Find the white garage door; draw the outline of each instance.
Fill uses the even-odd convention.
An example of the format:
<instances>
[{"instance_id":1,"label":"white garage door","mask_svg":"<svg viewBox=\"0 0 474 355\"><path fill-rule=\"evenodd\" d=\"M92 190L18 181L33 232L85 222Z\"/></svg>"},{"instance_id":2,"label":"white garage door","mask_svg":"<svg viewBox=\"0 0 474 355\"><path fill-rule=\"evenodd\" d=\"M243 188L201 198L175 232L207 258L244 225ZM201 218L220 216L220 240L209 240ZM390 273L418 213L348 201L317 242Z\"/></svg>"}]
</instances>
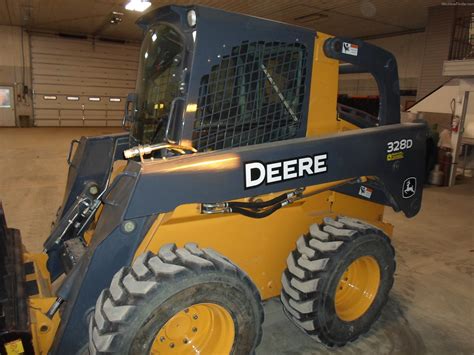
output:
<instances>
[{"instance_id":1,"label":"white garage door","mask_svg":"<svg viewBox=\"0 0 474 355\"><path fill-rule=\"evenodd\" d=\"M139 45L115 43L99 41L32 34L31 40L35 125L40 126L120 126L122 121L125 100L128 93L134 91L138 65Z\"/></svg>"}]
</instances>

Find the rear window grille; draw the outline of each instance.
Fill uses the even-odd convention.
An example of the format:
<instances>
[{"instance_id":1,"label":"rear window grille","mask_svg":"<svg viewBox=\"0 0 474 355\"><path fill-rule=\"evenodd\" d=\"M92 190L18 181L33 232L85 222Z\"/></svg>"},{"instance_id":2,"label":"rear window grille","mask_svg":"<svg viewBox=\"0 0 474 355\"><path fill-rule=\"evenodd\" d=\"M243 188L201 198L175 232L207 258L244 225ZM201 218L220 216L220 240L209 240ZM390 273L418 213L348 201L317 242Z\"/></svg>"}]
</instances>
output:
<instances>
[{"instance_id":1,"label":"rear window grille","mask_svg":"<svg viewBox=\"0 0 474 355\"><path fill-rule=\"evenodd\" d=\"M223 56L220 63L212 67L210 73L201 78L198 105L193 133L193 146L200 151L206 151L257 144L294 138L301 124L302 106L305 93L306 59L307 55L305 46L299 43L263 42L246 42L232 48L230 55Z\"/></svg>"}]
</instances>

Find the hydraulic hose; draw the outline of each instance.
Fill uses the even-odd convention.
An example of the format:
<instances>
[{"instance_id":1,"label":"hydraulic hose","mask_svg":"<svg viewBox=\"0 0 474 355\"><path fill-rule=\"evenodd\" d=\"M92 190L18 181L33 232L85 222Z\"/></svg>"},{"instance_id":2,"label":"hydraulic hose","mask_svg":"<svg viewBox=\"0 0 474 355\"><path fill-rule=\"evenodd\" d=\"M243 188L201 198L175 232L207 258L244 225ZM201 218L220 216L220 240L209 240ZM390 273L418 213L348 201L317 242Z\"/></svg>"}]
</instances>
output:
<instances>
[{"instance_id":1,"label":"hydraulic hose","mask_svg":"<svg viewBox=\"0 0 474 355\"><path fill-rule=\"evenodd\" d=\"M285 193L267 201L257 202L228 202L228 206L234 209L234 207L250 208L255 209L265 208L271 206L272 206L283 201L288 198L288 194Z\"/></svg>"},{"instance_id":2,"label":"hydraulic hose","mask_svg":"<svg viewBox=\"0 0 474 355\"><path fill-rule=\"evenodd\" d=\"M264 218L272 214L276 211L282 207L282 204L277 204L273 206L262 212L257 212L238 207L235 207L231 208L231 212L238 213L248 217L260 219L258 218Z\"/></svg>"},{"instance_id":3,"label":"hydraulic hose","mask_svg":"<svg viewBox=\"0 0 474 355\"><path fill-rule=\"evenodd\" d=\"M305 194L299 195L294 191L280 195L270 200L261 202L230 202L226 203L232 213L238 213L251 218L264 218L272 214L282 207L295 201L309 197L347 184L362 182L362 178L355 178L353 179L347 180L329 187L313 191ZM261 209L263 208L268 208L262 211L248 210L251 209Z\"/></svg>"}]
</instances>

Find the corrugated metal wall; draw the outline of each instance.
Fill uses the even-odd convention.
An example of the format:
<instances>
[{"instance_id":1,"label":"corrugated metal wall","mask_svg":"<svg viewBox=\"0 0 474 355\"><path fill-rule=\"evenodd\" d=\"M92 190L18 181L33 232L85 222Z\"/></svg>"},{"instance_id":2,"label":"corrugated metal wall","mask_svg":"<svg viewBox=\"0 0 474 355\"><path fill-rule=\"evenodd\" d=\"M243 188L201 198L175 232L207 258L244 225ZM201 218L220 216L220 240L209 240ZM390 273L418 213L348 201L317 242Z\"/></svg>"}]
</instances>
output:
<instances>
[{"instance_id":1,"label":"corrugated metal wall","mask_svg":"<svg viewBox=\"0 0 474 355\"><path fill-rule=\"evenodd\" d=\"M120 44L82 39L75 39L36 34L31 34L31 48L34 110L35 124L39 126L117 126L121 125L126 95L134 90L138 66L139 45L131 44Z\"/></svg>"},{"instance_id":2,"label":"corrugated metal wall","mask_svg":"<svg viewBox=\"0 0 474 355\"><path fill-rule=\"evenodd\" d=\"M434 90L448 80L443 74L443 62L448 59L451 41L453 26L456 12L454 6L438 6L429 8L428 23L426 27L426 36L424 52L418 88L417 97L418 100L422 98Z\"/></svg>"},{"instance_id":3,"label":"corrugated metal wall","mask_svg":"<svg viewBox=\"0 0 474 355\"><path fill-rule=\"evenodd\" d=\"M428 17L428 22L426 28L426 39L424 45L424 52L418 88L417 99L419 100L449 80L449 77L443 75L443 66L445 61L448 60L452 44L452 37L456 19L460 17L471 16L473 12L472 6L437 6L429 8Z\"/></svg>"}]
</instances>

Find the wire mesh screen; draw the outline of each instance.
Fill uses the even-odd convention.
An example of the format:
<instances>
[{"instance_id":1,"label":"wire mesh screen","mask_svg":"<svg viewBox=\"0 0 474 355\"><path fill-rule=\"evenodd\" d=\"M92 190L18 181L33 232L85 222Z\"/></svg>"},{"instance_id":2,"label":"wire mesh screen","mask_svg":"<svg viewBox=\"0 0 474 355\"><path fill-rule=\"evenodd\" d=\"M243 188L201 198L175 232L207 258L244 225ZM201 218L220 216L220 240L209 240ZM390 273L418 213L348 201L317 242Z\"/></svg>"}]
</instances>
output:
<instances>
[{"instance_id":1,"label":"wire mesh screen","mask_svg":"<svg viewBox=\"0 0 474 355\"><path fill-rule=\"evenodd\" d=\"M214 150L289 139L295 137L301 124L302 106L305 93L306 59L307 55L305 46L299 43L263 42L245 42L231 49L230 55L223 56L220 63L212 67L210 73L201 78L198 106L193 134L193 146L200 151Z\"/></svg>"},{"instance_id":2,"label":"wire mesh screen","mask_svg":"<svg viewBox=\"0 0 474 355\"><path fill-rule=\"evenodd\" d=\"M449 60L459 60L470 59L474 58L474 13L469 16L461 17L456 19L455 26L453 30L452 37L450 52L449 56Z\"/></svg>"}]
</instances>

